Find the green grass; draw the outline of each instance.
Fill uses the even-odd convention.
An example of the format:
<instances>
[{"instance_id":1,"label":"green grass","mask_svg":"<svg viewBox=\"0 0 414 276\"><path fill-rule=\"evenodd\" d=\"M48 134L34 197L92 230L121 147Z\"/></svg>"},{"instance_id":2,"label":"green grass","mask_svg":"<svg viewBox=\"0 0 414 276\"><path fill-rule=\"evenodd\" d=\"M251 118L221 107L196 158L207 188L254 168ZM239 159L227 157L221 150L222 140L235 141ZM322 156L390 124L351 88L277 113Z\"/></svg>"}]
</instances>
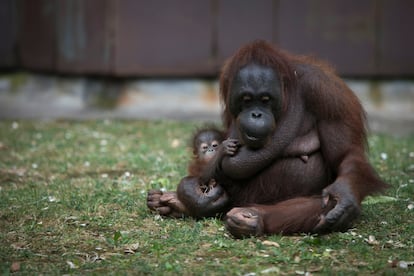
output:
<instances>
[{"instance_id":1,"label":"green grass","mask_svg":"<svg viewBox=\"0 0 414 276\"><path fill-rule=\"evenodd\" d=\"M334 233L323 236L300 235L291 237L276 236L238 240L228 235L220 219L165 219L149 212L146 207L146 191L151 188L164 188L172 191L185 172L190 155L188 139L197 123L129 121L52 122L0 121L0 273L7 275L13 266L17 274L159 274L189 274L243 275L248 273L289 275L310 273L315 275L408 274L414 275L414 268L411 264L407 269L391 266L391 261L398 265L398 261L414 262L414 210L407 207L414 202L414 137L396 138L381 136L370 136L370 159L383 179L392 185L385 197L373 198L364 203L362 216L352 229L344 233Z\"/></svg>"}]
</instances>

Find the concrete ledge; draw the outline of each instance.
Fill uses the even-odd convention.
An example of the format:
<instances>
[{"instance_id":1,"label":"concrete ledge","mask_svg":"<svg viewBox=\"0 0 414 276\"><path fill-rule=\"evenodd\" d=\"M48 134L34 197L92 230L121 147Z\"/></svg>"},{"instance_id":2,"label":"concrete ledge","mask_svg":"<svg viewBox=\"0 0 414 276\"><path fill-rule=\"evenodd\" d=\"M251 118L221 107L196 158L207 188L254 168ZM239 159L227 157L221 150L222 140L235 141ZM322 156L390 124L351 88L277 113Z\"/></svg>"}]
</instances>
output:
<instances>
[{"instance_id":1,"label":"concrete ledge","mask_svg":"<svg viewBox=\"0 0 414 276\"><path fill-rule=\"evenodd\" d=\"M103 79L63 77L31 74L0 75L0 119L55 119L59 118L76 119L104 119L108 118L133 119L159 119L200 120L213 121L220 120L220 109L217 80L188 79L180 80L173 79L125 80L111 81ZM394 135L414 135L414 81L397 80L393 81L379 81L347 80L348 85L353 89L362 102L368 114L370 129L374 132L388 133Z\"/></svg>"}]
</instances>

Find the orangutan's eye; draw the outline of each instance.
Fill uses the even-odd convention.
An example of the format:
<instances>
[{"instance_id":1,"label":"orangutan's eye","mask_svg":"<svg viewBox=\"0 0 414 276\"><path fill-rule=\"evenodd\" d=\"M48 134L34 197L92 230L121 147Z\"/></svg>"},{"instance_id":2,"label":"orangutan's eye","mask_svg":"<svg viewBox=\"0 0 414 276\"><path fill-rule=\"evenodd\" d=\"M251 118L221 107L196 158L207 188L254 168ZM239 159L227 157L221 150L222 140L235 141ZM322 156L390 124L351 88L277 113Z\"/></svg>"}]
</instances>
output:
<instances>
[{"instance_id":1,"label":"orangutan's eye","mask_svg":"<svg viewBox=\"0 0 414 276\"><path fill-rule=\"evenodd\" d=\"M249 95L244 95L243 98L243 102L246 103L250 103L252 101L252 97Z\"/></svg>"},{"instance_id":2,"label":"orangutan's eye","mask_svg":"<svg viewBox=\"0 0 414 276\"><path fill-rule=\"evenodd\" d=\"M268 96L263 96L261 99L263 104L264 102L265 104L269 102L270 101L270 97Z\"/></svg>"},{"instance_id":3,"label":"orangutan's eye","mask_svg":"<svg viewBox=\"0 0 414 276\"><path fill-rule=\"evenodd\" d=\"M208 149L208 145L206 143L202 143L200 146L202 150L207 150Z\"/></svg>"}]
</instances>

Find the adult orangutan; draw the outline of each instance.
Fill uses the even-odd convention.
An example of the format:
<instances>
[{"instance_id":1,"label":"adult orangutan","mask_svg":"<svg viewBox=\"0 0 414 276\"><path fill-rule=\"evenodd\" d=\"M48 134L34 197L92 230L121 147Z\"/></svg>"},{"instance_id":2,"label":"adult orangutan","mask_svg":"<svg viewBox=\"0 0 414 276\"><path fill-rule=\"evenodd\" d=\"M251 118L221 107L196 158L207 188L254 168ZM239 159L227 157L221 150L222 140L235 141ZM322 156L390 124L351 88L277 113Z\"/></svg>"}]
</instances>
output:
<instances>
[{"instance_id":1,"label":"adult orangutan","mask_svg":"<svg viewBox=\"0 0 414 276\"><path fill-rule=\"evenodd\" d=\"M216 187L225 191L219 193L213 189L206 195L202 205L178 207L181 203L180 198L185 197L187 202L195 202L201 196L197 193L177 194L173 192L164 194L158 191L149 191L147 204L151 209L166 208L170 212L180 212L185 215L188 208L202 208L210 213L227 212L225 219L227 229L236 237L270 234L288 234L302 232L318 233L345 230L360 213L361 202L365 196L384 190L387 186L377 175L365 156L366 142L365 114L357 98L341 79L326 65L309 58L294 56L281 51L264 41L255 41L242 47L226 63L220 77L220 94L225 107L222 116L229 139L236 139L241 146L234 155L223 156L219 162L212 163L214 173L213 178L220 184ZM306 163L300 158L284 154L288 148L302 147L307 144L316 145L317 149L311 148L306 154ZM224 196L228 198L227 208L216 209L211 203ZM317 133L317 144L309 133ZM197 184L194 180L193 188L197 190Z\"/></svg>"}]
</instances>

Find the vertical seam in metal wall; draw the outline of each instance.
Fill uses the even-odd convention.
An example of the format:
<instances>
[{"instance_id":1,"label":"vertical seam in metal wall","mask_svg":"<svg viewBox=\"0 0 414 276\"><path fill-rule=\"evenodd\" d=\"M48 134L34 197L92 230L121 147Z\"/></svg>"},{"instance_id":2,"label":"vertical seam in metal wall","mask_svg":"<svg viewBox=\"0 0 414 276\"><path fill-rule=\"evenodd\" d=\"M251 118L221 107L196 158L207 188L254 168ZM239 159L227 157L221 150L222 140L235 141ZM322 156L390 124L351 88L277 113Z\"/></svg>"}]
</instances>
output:
<instances>
[{"instance_id":1,"label":"vertical seam in metal wall","mask_svg":"<svg viewBox=\"0 0 414 276\"><path fill-rule=\"evenodd\" d=\"M211 23L211 32L210 59L214 69L212 70L216 70L219 66L219 59L218 61L219 55L218 34L218 24L219 0L212 0L210 1Z\"/></svg>"},{"instance_id":2,"label":"vertical seam in metal wall","mask_svg":"<svg viewBox=\"0 0 414 276\"><path fill-rule=\"evenodd\" d=\"M107 49L107 56L108 54L106 73L109 74L113 74L118 75L116 63L116 37L117 27L118 21L117 23L118 18L117 14L118 2L117 0L108 0L105 2L106 8L106 14L105 18L106 21L105 42Z\"/></svg>"},{"instance_id":3,"label":"vertical seam in metal wall","mask_svg":"<svg viewBox=\"0 0 414 276\"><path fill-rule=\"evenodd\" d=\"M22 2L20 1L14 1L10 0L13 4L13 21L12 23L14 27L13 34L14 45L13 48L15 58L15 62L14 67L18 68L22 66L20 50L21 40L20 36L21 30L20 32L21 24L21 18Z\"/></svg>"},{"instance_id":4,"label":"vertical seam in metal wall","mask_svg":"<svg viewBox=\"0 0 414 276\"><path fill-rule=\"evenodd\" d=\"M59 34L58 33L61 29L59 25L61 22L59 19L58 13L60 12L60 7L61 1L56 1L54 4L54 8L55 12L53 14L54 30L52 33L54 37L52 39L52 66L51 70L53 70L59 73L58 62L58 52L59 54L58 45Z\"/></svg>"},{"instance_id":5,"label":"vertical seam in metal wall","mask_svg":"<svg viewBox=\"0 0 414 276\"><path fill-rule=\"evenodd\" d=\"M381 33L382 23L382 15L383 1L374 1L375 12L374 37L375 35L374 44L374 49L375 53L374 60L375 58L374 65L375 68L373 74L377 76L382 75L381 61L382 45L381 41L382 41Z\"/></svg>"},{"instance_id":6,"label":"vertical seam in metal wall","mask_svg":"<svg viewBox=\"0 0 414 276\"><path fill-rule=\"evenodd\" d=\"M279 0L273 0L272 3L272 22L271 20L272 28L272 43L275 44L280 44L279 39L279 25L278 16L279 12L280 2Z\"/></svg>"}]
</instances>

